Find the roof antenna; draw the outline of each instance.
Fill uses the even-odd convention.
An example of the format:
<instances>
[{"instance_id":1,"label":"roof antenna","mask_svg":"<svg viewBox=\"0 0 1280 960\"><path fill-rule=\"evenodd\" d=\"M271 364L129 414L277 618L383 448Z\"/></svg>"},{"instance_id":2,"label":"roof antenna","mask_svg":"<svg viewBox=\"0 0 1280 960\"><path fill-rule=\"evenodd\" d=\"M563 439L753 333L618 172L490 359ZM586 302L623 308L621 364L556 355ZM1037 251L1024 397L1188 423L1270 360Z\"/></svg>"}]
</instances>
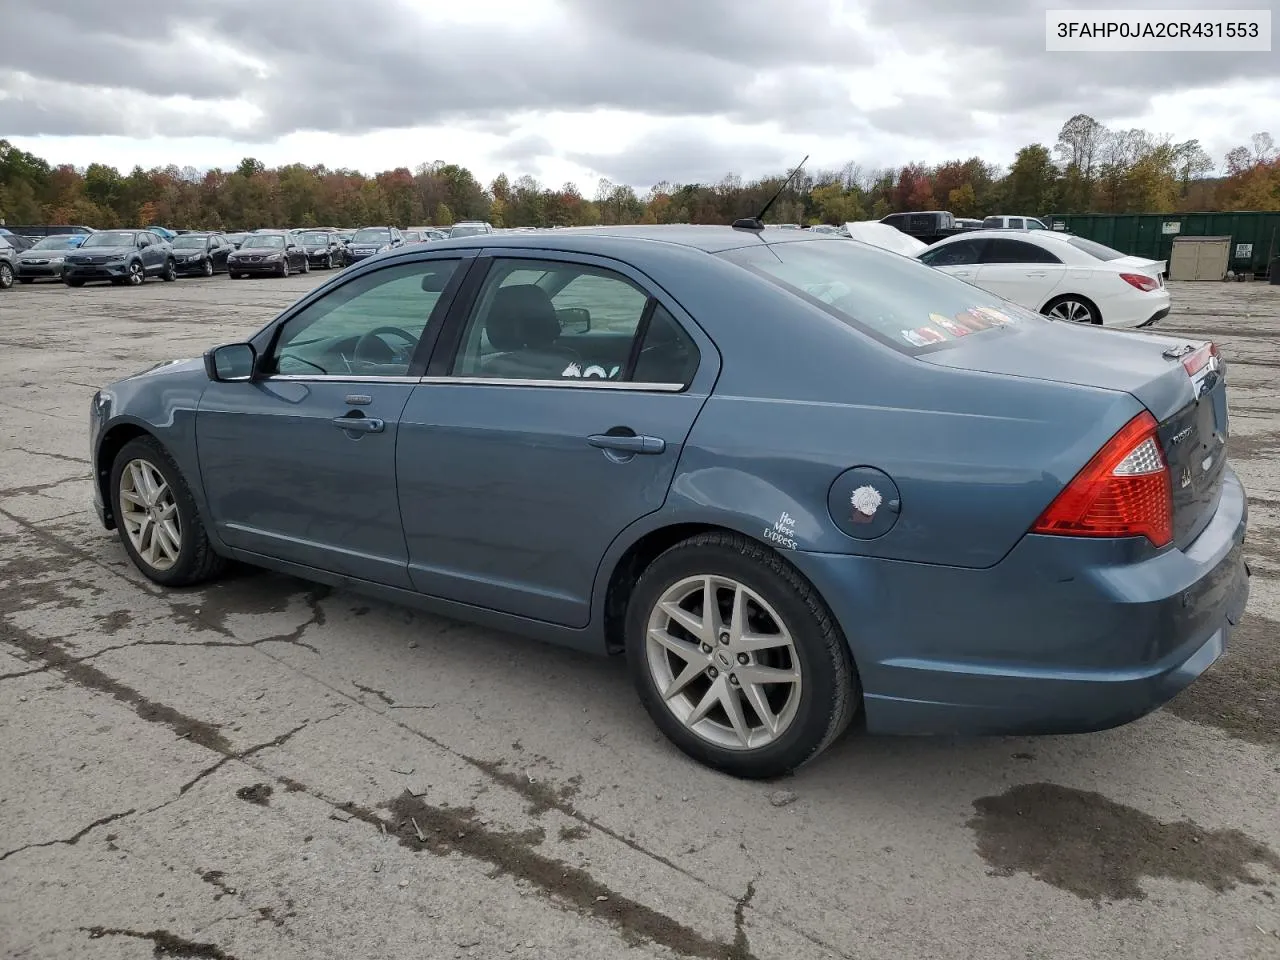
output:
<instances>
[{"instance_id":1,"label":"roof antenna","mask_svg":"<svg viewBox=\"0 0 1280 960\"><path fill-rule=\"evenodd\" d=\"M763 230L765 226L763 218L774 203L809 159L807 154L797 167L793 169L786 179L773 196L764 206L755 218L742 218L734 221L731 226L736 229Z\"/></svg>"}]
</instances>

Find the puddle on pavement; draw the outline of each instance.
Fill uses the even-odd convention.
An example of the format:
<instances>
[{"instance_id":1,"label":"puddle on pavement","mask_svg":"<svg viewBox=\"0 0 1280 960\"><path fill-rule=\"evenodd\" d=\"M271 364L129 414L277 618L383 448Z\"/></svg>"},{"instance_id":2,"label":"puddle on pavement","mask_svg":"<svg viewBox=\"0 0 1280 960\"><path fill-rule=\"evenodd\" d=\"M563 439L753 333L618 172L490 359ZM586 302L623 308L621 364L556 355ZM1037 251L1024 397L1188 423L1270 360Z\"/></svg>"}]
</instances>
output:
<instances>
[{"instance_id":1,"label":"puddle on pavement","mask_svg":"<svg viewBox=\"0 0 1280 960\"><path fill-rule=\"evenodd\" d=\"M1137 809L1110 800L1100 794L1047 783L1018 784L1002 794L973 801L977 813L967 824L976 833L978 852L999 877L1021 872L1092 902L1145 899L1142 877L1160 877L1196 883L1220 893L1242 885L1274 883L1280 876L1254 875L1252 865L1280 874L1280 855L1235 829L1207 830L1190 821L1165 823Z\"/></svg>"}]
</instances>

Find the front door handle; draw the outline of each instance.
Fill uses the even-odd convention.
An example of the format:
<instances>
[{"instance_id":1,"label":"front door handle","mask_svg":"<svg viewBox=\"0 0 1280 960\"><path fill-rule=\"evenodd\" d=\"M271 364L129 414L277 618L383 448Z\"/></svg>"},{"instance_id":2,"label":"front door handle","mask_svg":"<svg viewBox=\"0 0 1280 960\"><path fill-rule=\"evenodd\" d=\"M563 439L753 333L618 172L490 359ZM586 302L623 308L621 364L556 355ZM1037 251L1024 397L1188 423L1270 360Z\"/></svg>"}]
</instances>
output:
<instances>
[{"instance_id":1,"label":"front door handle","mask_svg":"<svg viewBox=\"0 0 1280 960\"><path fill-rule=\"evenodd\" d=\"M641 454L654 455L663 453L665 449L665 441L659 437L636 435L622 435L598 434L587 437L589 444L598 448L631 454Z\"/></svg>"},{"instance_id":2,"label":"front door handle","mask_svg":"<svg viewBox=\"0 0 1280 960\"><path fill-rule=\"evenodd\" d=\"M1045 271L1037 271L1035 272L1027 272L1025 275L1032 278L1041 278L1047 275Z\"/></svg>"},{"instance_id":3,"label":"front door handle","mask_svg":"<svg viewBox=\"0 0 1280 960\"><path fill-rule=\"evenodd\" d=\"M379 418L343 416L332 418L331 423L340 428L347 431L370 433L378 433L383 431L385 427L385 421Z\"/></svg>"}]
</instances>

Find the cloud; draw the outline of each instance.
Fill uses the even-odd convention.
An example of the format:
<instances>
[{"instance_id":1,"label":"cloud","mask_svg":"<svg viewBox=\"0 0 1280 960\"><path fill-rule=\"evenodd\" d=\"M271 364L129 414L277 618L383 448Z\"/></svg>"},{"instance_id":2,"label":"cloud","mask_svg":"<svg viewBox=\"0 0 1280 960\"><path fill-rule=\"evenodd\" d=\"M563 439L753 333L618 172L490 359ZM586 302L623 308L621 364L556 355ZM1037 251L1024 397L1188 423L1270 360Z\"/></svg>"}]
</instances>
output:
<instances>
[{"instance_id":1,"label":"cloud","mask_svg":"<svg viewBox=\"0 0 1280 960\"><path fill-rule=\"evenodd\" d=\"M218 143L217 155L276 157L303 144L313 153L285 155L284 161L340 163L374 170L444 158L473 166L483 178L502 170L589 180L601 171L618 180L707 180L733 170L751 176L783 169L806 151L836 166L852 158L872 167L975 154L1002 165L1026 142L1052 142L1065 119L1082 111L1110 126L1142 126L1183 139L1199 136L1216 156L1270 122L1280 86L1271 54L1049 54L1044 49L1044 9L1115 6L1114 0L495 0L459 5L406 0L349 1L167 0L138 16L85 0L38 0L6 20L0 35L0 133L33 149L92 150L93 137L121 138L110 147L149 156L162 148L190 157L195 144ZM1128 0L1128 6L1195 6L1204 0ZM85 163L97 156L59 156Z\"/></svg>"},{"instance_id":2,"label":"cloud","mask_svg":"<svg viewBox=\"0 0 1280 960\"><path fill-rule=\"evenodd\" d=\"M721 181L725 176L745 170L778 170L794 165L800 158L790 156L785 149L767 141L733 142L683 123L675 123L644 134L621 151L610 153L588 151L569 153L568 158L602 177L642 189L664 180L678 179L685 183L712 183Z\"/></svg>"}]
</instances>

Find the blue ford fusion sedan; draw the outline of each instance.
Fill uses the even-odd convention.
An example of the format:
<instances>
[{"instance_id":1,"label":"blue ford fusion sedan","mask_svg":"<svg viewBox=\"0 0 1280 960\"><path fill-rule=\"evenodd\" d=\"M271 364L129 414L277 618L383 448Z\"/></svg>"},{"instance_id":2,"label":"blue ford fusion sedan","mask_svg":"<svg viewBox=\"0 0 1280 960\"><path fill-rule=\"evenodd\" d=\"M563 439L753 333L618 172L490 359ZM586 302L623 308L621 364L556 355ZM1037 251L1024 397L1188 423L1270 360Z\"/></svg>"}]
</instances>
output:
<instances>
[{"instance_id":1,"label":"blue ford fusion sedan","mask_svg":"<svg viewBox=\"0 0 1280 960\"><path fill-rule=\"evenodd\" d=\"M90 437L98 515L146 577L177 587L213 578L231 558L587 651L625 654L638 694L658 727L690 757L741 777L772 777L814 758L854 721L872 733L1017 734L1095 731L1131 721L1163 704L1221 656L1247 602L1246 494L1226 459L1226 367L1212 343L1077 325L1036 315L915 261L850 240L744 227L665 226L488 235L389 250L334 276L249 337L111 384L93 397Z\"/></svg>"}]
</instances>

